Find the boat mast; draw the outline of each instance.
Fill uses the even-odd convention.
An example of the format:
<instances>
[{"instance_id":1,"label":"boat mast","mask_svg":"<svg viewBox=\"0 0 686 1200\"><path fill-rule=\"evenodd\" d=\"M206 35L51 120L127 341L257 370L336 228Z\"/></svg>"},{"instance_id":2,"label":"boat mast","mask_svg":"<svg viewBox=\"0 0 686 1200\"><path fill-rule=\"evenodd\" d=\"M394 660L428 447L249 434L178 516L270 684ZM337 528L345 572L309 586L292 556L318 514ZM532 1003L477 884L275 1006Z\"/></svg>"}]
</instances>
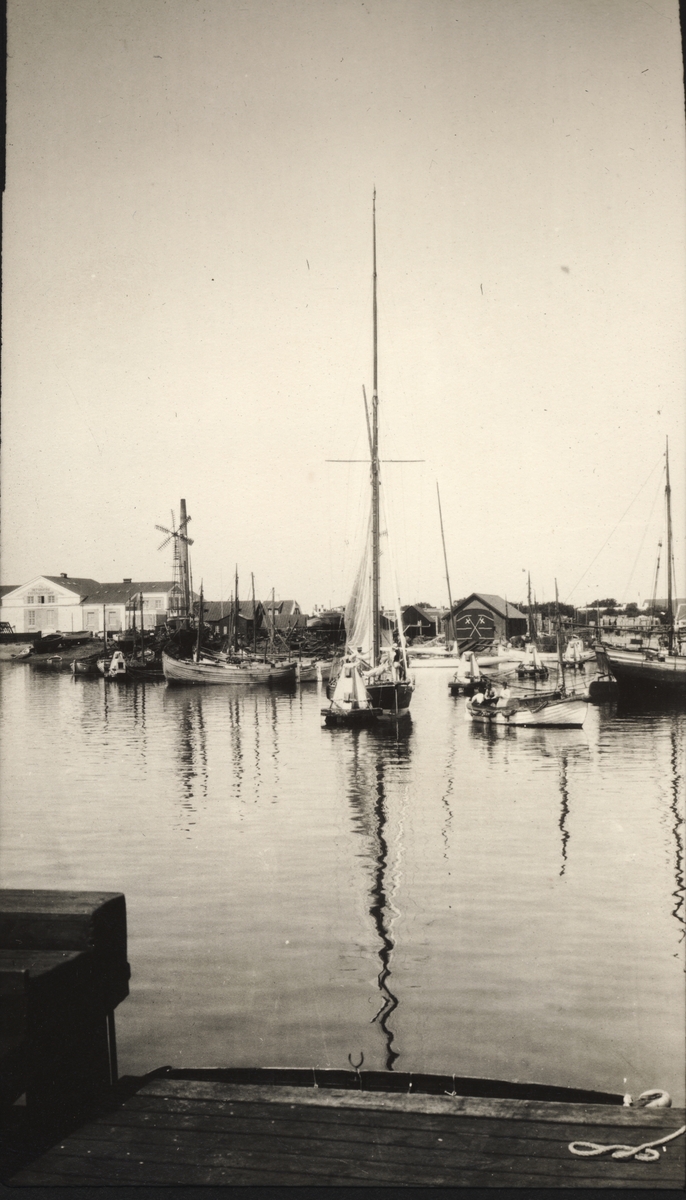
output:
<instances>
[{"instance_id":1,"label":"boat mast","mask_svg":"<svg viewBox=\"0 0 686 1200\"><path fill-rule=\"evenodd\" d=\"M528 573L528 610L529 634L532 642L536 642L536 635L534 619L532 609L530 573Z\"/></svg>"},{"instance_id":2,"label":"boat mast","mask_svg":"<svg viewBox=\"0 0 686 1200\"><path fill-rule=\"evenodd\" d=\"M665 490L667 517L667 588L668 592L667 603L668 637L668 652L672 655L674 639L674 619L672 585L672 554L671 495L669 468L669 450L667 437L666 442L666 485Z\"/></svg>"},{"instance_id":3,"label":"boat mast","mask_svg":"<svg viewBox=\"0 0 686 1200\"><path fill-rule=\"evenodd\" d=\"M555 601L556 623L556 638L559 674L560 680L560 689L563 695L565 694L564 662L562 657L561 636L561 623L559 605L557 579L555 579Z\"/></svg>"},{"instance_id":4,"label":"boat mast","mask_svg":"<svg viewBox=\"0 0 686 1200\"><path fill-rule=\"evenodd\" d=\"M239 611L238 588L238 578L237 565L236 563L235 572L235 617L234 644L235 652L238 653L239 647L239 640L238 621Z\"/></svg>"},{"instance_id":5,"label":"boat mast","mask_svg":"<svg viewBox=\"0 0 686 1200\"><path fill-rule=\"evenodd\" d=\"M254 573L251 573L252 591L253 624L253 651L256 655L256 613L255 592Z\"/></svg>"},{"instance_id":6,"label":"boat mast","mask_svg":"<svg viewBox=\"0 0 686 1200\"><path fill-rule=\"evenodd\" d=\"M203 627L204 611L204 603L203 584L201 580L198 619L196 648L195 651L195 663L199 662Z\"/></svg>"},{"instance_id":7,"label":"boat mast","mask_svg":"<svg viewBox=\"0 0 686 1200\"><path fill-rule=\"evenodd\" d=\"M448 565L445 542L439 486L437 481L437 492L441 532L443 548L444 560L447 586L449 601L449 620L448 624L452 634L452 643L454 644L456 640L450 582L449 578ZM507 628L507 617L506 619L506 630Z\"/></svg>"},{"instance_id":8,"label":"boat mast","mask_svg":"<svg viewBox=\"0 0 686 1200\"><path fill-rule=\"evenodd\" d=\"M376 252L376 211L375 207L376 193L374 189L373 198L373 381L372 414L371 481L372 491L372 666L378 666L380 659L379 563L380 551L380 540L379 519L380 511L378 440L378 363L377 340L377 275Z\"/></svg>"}]
</instances>

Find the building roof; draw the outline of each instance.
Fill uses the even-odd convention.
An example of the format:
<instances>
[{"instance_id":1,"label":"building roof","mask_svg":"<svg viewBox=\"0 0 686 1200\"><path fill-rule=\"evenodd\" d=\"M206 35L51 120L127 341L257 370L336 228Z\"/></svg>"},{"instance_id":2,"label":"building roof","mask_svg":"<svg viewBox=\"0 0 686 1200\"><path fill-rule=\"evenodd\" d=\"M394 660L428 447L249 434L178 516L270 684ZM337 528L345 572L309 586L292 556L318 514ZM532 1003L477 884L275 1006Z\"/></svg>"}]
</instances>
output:
<instances>
[{"instance_id":1,"label":"building roof","mask_svg":"<svg viewBox=\"0 0 686 1200\"><path fill-rule=\"evenodd\" d=\"M274 600L270 599L262 602L264 609L270 613L274 610L276 614L285 616L300 612L300 608L296 600Z\"/></svg>"},{"instance_id":2,"label":"building roof","mask_svg":"<svg viewBox=\"0 0 686 1200\"><path fill-rule=\"evenodd\" d=\"M526 614L499 596L493 594L473 593L467 597L454 605L453 612L457 612L475 600L480 601L499 615L508 619L514 619L527 620Z\"/></svg>"},{"instance_id":3,"label":"building roof","mask_svg":"<svg viewBox=\"0 0 686 1200\"><path fill-rule=\"evenodd\" d=\"M91 605L112 604L125 604L140 593L165 595L172 591L175 586L178 591L178 586L173 581L161 582L142 582L133 580L129 582L104 583L100 584L91 581L94 585L92 589L86 596L84 602Z\"/></svg>"},{"instance_id":4,"label":"building roof","mask_svg":"<svg viewBox=\"0 0 686 1200\"><path fill-rule=\"evenodd\" d=\"M205 622L213 623L224 619L228 620L233 610L233 603L230 599L222 601L204 601ZM243 601L239 599L239 615L243 620L253 620L253 600ZM259 618L261 606L261 601L255 601L255 608Z\"/></svg>"},{"instance_id":5,"label":"building roof","mask_svg":"<svg viewBox=\"0 0 686 1200\"><path fill-rule=\"evenodd\" d=\"M6 594L13 591L17 590L20 585L0 585L0 599Z\"/></svg>"}]
</instances>

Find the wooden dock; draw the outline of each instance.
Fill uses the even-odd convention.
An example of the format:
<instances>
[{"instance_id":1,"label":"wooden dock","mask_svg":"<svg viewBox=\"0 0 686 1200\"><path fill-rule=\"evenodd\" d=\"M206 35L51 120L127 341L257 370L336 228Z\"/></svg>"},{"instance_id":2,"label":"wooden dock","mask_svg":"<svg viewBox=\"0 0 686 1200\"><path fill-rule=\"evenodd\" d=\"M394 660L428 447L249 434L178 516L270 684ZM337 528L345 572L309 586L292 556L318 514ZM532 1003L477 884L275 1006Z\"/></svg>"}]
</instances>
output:
<instances>
[{"instance_id":1,"label":"wooden dock","mask_svg":"<svg viewBox=\"0 0 686 1200\"><path fill-rule=\"evenodd\" d=\"M569 1103L429 1094L366 1091L363 1072L356 1088L239 1083L181 1073L172 1073L145 1081L118 1106L83 1124L3 1182L16 1186L178 1185L396 1187L544 1187L684 1190L685 1179L684 1135L661 1143L685 1123L684 1110L624 1108L620 1105ZM568 1148L571 1141L636 1146L657 1140L658 1160L575 1157Z\"/></svg>"}]
</instances>

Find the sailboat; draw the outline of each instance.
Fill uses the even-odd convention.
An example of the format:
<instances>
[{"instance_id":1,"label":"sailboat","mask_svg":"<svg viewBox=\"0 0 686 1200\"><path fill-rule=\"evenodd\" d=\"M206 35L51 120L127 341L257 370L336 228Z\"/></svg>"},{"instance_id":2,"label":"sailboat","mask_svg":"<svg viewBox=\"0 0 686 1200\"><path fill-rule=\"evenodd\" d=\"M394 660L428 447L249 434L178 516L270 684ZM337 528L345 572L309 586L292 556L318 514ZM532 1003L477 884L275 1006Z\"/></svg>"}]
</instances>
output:
<instances>
[{"instance_id":1,"label":"sailboat","mask_svg":"<svg viewBox=\"0 0 686 1200\"><path fill-rule=\"evenodd\" d=\"M669 467L669 447L667 438L665 457L665 493L667 532L667 631L662 644L656 647L622 648L601 640L600 647L609 668L616 681L619 695L656 700L678 696L686 698L686 647L675 626L674 599L674 572L672 538L671 493Z\"/></svg>"},{"instance_id":2,"label":"sailboat","mask_svg":"<svg viewBox=\"0 0 686 1200\"><path fill-rule=\"evenodd\" d=\"M225 686L246 683L261 683L271 685L294 685L296 678L296 662L283 663L245 658L232 661L222 658L203 648L202 641L204 605L203 590L201 586L195 651L192 657L183 657L174 651L172 645L167 645L162 654L162 665L164 676L168 683L183 683Z\"/></svg>"},{"instance_id":3,"label":"sailboat","mask_svg":"<svg viewBox=\"0 0 686 1200\"><path fill-rule=\"evenodd\" d=\"M528 614L531 642L524 657L517 668L517 674L519 679L547 679L549 674L548 669L542 660L536 642L536 631L531 598L531 583L529 574L528 579Z\"/></svg>"},{"instance_id":4,"label":"sailboat","mask_svg":"<svg viewBox=\"0 0 686 1200\"><path fill-rule=\"evenodd\" d=\"M396 628L389 642L388 619L382 620L380 593L381 578L380 557L381 486L378 429L378 377L376 215L374 192L373 207L373 387L371 421L367 412L370 459L370 511L363 554L345 612L346 647L340 672L332 692L330 706L322 711L327 726L371 724L380 718L408 717L414 686L409 676L407 652L399 603L396 604Z\"/></svg>"}]
</instances>

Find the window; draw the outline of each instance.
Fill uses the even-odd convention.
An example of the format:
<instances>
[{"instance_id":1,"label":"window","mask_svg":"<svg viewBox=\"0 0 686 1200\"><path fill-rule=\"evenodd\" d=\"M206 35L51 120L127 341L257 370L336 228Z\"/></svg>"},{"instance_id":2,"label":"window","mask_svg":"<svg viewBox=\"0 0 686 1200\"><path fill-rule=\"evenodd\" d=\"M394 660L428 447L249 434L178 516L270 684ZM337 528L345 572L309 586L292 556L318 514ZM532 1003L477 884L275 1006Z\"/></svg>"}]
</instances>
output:
<instances>
[{"instance_id":1,"label":"window","mask_svg":"<svg viewBox=\"0 0 686 1200\"><path fill-rule=\"evenodd\" d=\"M35 599L33 594L31 594L26 596L26 604L31 606L35 603Z\"/></svg>"},{"instance_id":2,"label":"window","mask_svg":"<svg viewBox=\"0 0 686 1200\"><path fill-rule=\"evenodd\" d=\"M50 604L55 604L55 595L53 594L48 594L47 597L47 603Z\"/></svg>"},{"instance_id":3,"label":"window","mask_svg":"<svg viewBox=\"0 0 686 1200\"><path fill-rule=\"evenodd\" d=\"M35 628L36 624L36 614L35 610L33 610L28 612L28 624L29 628Z\"/></svg>"},{"instance_id":4,"label":"window","mask_svg":"<svg viewBox=\"0 0 686 1200\"><path fill-rule=\"evenodd\" d=\"M86 627L88 630L92 630L96 628L96 610L88 610L86 616Z\"/></svg>"},{"instance_id":5,"label":"window","mask_svg":"<svg viewBox=\"0 0 686 1200\"><path fill-rule=\"evenodd\" d=\"M116 610L107 610L107 623L108 629L117 629L119 624Z\"/></svg>"},{"instance_id":6,"label":"window","mask_svg":"<svg viewBox=\"0 0 686 1200\"><path fill-rule=\"evenodd\" d=\"M154 605L156 610L161 610L162 608L162 599L160 598L155 598L155 603Z\"/></svg>"}]
</instances>

